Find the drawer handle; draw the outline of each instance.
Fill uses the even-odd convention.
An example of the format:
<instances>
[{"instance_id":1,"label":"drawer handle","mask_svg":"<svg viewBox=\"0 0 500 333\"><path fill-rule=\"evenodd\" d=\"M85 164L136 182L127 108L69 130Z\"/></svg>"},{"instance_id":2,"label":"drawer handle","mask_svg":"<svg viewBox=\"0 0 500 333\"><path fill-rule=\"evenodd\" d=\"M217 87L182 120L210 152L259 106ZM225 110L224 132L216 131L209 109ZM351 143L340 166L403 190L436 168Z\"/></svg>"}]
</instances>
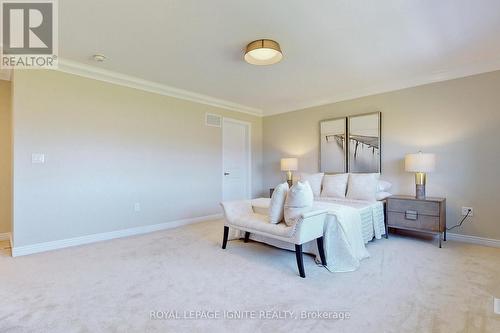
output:
<instances>
[{"instance_id":1,"label":"drawer handle","mask_svg":"<svg viewBox=\"0 0 500 333\"><path fill-rule=\"evenodd\" d=\"M418 212L416 211L409 210L405 212L405 219L410 220L417 220L418 218Z\"/></svg>"}]
</instances>

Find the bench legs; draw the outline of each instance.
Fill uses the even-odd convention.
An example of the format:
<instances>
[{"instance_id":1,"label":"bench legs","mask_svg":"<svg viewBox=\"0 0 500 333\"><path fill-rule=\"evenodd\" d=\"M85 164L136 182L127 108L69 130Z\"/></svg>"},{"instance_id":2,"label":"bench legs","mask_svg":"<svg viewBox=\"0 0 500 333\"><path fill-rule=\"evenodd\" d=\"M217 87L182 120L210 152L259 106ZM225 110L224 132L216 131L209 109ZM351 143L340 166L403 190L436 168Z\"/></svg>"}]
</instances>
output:
<instances>
[{"instance_id":1,"label":"bench legs","mask_svg":"<svg viewBox=\"0 0 500 333\"><path fill-rule=\"evenodd\" d=\"M305 278L305 273L303 259L302 245L295 244L295 249L296 259L300 277ZM317 238L317 243L320 257L323 265L327 265L326 261L323 244L323 237ZM224 225L224 232L223 236L222 249L226 249L229 231L229 227ZM245 232L245 236L244 240L245 244L249 240L250 232Z\"/></svg>"},{"instance_id":2,"label":"bench legs","mask_svg":"<svg viewBox=\"0 0 500 333\"><path fill-rule=\"evenodd\" d=\"M299 245L295 244L295 249L297 264L299 272L299 275L303 278L305 278L305 273L304 269L303 258L302 245ZM324 250L324 246L323 237L320 237L316 239L317 243L318 250L322 264L326 267L327 263Z\"/></svg>"},{"instance_id":3,"label":"bench legs","mask_svg":"<svg viewBox=\"0 0 500 333\"><path fill-rule=\"evenodd\" d=\"M228 226L224 226L224 232L223 236L222 249L226 249L227 242L228 238L229 228Z\"/></svg>"},{"instance_id":4,"label":"bench legs","mask_svg":"<svg viewBox=\"0 0 500 333\"><path fill-rule=\"evenodd\" d=\"M224 226L224 232L222 245L222 249L226 249L227 243L228 238L229 228L228 226ZM245 235L244 242L247 243L249 239L250 233L251 232L245 232Z\"/></svg>"},{"instance_id":5,"label":"bench legs","mask_svg":"<svg viewBox=\"0 0 500 333\"><path fill-rule=\"evenodd\" d=\"M322 265L326 266L327 265L326 256L325 258L324 246L323 237L319 237L318 239L317 237L317 244L318 250L320 257Z\"/></svg>"},{"instance_id":6,"label":"bench legs","mask_svg":"<svg viewBox=\"0 0 500 333\"><path fill-rule=\"evenodd\" d=\"M388 228L387 211L387 200L384 200L383 205L384 218L385 234L385 238L388 239L389 228Z\"/></svg>"},{"instance_id":7,"label":"bench legs","mask_svg":"<svg viewBox=\"0 0 500 333\"><path fill-rule=\"evenodd\" d=\"M295 244L295 249L297 264L298 265L299 275L303 278L305 278L305 276L303 260L302 245L299 245Z\"/></svg>"}]
</instances>

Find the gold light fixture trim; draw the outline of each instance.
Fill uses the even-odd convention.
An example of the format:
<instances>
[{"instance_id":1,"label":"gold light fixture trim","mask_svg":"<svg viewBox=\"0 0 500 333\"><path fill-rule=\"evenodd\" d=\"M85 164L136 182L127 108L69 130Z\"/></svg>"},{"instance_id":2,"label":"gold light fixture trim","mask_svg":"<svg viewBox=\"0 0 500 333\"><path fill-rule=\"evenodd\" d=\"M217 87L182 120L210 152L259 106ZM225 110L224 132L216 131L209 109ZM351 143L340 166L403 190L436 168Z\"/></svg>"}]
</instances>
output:
<instances>
[{"instance_id":1,"label":"gold light fixture trim","mask_svg":"<svg viewBox=\"0 0 500 333\"><path fill-rule=\"evenodd\" d=\"M277 63L282 60L283 55L280 47L279 43L273 40L267 39L260 39L252 42L247 45L244 60L250 64L257 65L269 65Z\"/></svg>"}]
</instances>

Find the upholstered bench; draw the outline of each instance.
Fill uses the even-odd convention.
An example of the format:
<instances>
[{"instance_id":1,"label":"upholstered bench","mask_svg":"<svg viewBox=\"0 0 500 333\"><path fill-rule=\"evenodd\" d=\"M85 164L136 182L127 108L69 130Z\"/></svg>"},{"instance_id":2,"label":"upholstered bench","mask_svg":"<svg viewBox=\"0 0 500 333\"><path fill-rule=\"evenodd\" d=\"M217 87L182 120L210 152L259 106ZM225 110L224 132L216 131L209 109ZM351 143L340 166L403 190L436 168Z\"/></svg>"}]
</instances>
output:
<instances>
[{"instance_id":1,"label":"upholstered bench","mask_svg":"<svg viewBox=\"0 0 500 333\"><path fill-rule=\"evenodd\" d=\"M300 276L305 279L303 260L302 245L303 244L316 239L321 260L323 265L327 265L325 257L323 245L323 234L324 226L327 210L314 210L302 213L298 221L294 225L290 226L282 222L276 224L270 223L266 215L255 213L252 207L252 202L248 200L225 202L221 203L224 211L225 218L224 233L222 245L222 249L226 248L229 232L229 227L245 232L245 242L247 242L251 233L257 234L272 238L286 242L295 244L296 259Z\"/></svg>"}]
</instances>

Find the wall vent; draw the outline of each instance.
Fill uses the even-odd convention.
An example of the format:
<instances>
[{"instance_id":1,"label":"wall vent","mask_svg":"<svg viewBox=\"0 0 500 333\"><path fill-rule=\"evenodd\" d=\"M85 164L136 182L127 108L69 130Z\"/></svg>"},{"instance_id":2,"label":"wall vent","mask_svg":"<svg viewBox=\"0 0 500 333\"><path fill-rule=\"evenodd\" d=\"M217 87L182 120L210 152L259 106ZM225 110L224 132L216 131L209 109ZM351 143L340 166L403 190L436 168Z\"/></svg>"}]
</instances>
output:
<instances>
[{"instance_id":1,"label":"wall vent","mask_svg":"<svg viewBox=\"0 0 500 333\"><path fill-rule=\"evenodd\" d=\"M218 127L220 128L222 124L222 117L219 115L208 113L206 113L206 126Z\"/></svg>"}]
</instances>

